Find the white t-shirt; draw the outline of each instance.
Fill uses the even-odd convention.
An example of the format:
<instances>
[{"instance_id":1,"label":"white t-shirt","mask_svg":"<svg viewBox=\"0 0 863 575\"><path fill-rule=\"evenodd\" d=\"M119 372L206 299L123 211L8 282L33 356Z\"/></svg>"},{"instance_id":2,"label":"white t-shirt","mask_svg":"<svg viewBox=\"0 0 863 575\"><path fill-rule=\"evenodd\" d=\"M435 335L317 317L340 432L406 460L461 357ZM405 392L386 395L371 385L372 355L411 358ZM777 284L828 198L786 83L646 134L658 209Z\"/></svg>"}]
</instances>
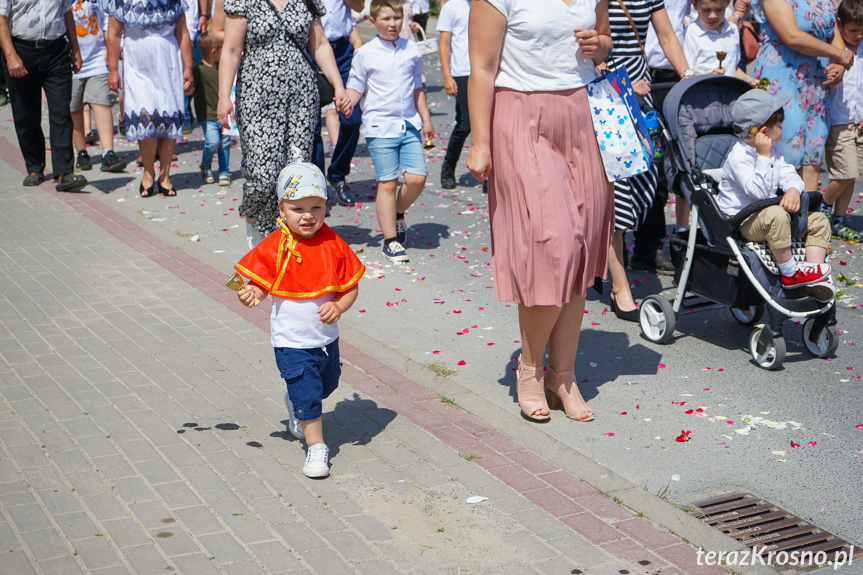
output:
<instances>
[{"instance_id":1,"label":"white t-shirt","mask_svg":"<svg viewBox=\"0 0 863 575\"><path fill-rule=\"evenodd\" d=\"M350 36L354 25L351 11L343 0L322 0L326 13L321 19L321 23L328 41L332 42Z\"/></svg>"},{"instance_id":2,"label":"white t-shirt","mask_svg":"<svg viewBox=\"0 0 863 575\"><path fill-rule=\"evenodd\" d=\"M395 43L382 41L377 36L355 52L346 88L365 94L362 122L365 137L383 137L390 138L403 136L406 130L406 121L418 130L422 130L422 121L414 103L414 90L422 88L423 59L416 43L399 37Z\"/></svg>"},{"instance_id":3,"label":"white t-shirt","mask_svg":"<svg viewBox=\"0 0 863 575\"><path fill-rule=\"evenodd\" d=\"M596 0L573 0L569 8L560 0L489 0L490 4L500 11L506 18L507 24L499 66L494 85L521 91L562 91L581 87L596 79L594 62L579 51L573 29L596 29Z\"/></svg>"},{"instance_id":4,"label":"white t-shirt","mask_svg":"<svg viewBox=\"0 0 863 575\"><path fill-rule=\"evenodd\" d=\"M185 9L185 23L191 39L194 43L198 33L197 29L199 16L200 16L200 8L198 0L184 0L183 2Z\"/></svg>"},{"instance_id":5,"label":"white t-shirt","mask_svg":"<svg viewBox=\"0 0 863 575\"><path fill-rule=\"evenodd\" d=\"M856 55L852 67L846 71L841 82L836 89L832 90L829 95L831 110L830 115L831 125L859 124L863 119L863 65L859 65L859 60L863 55L863 42L857 46Z\"/></svg>"},{"instance_id":6,"label":"white t-shirt","mask_svg":"<svg viewBox=\"0 0 863 575\"><path fill-rule=\"evenodd\" d=\"M415 14L424 14L430 11L430 0L411 0L410 2L413 8Z\"/></svg>"},{"instance_id":7,"label":"white t-shirt","mask_svg":"<svg viewBox=\"0 0 863 575\"><path fill-rule=\"evenodd\" d=\"M686 30L686 35L684 43L684 54L691 69L697 74L708 74L718 67L717 51L723 51L727 54L722 63L726 70L725 75L735 76L740 57L740 40L738 28L732 25L726 20L719 30L707 29L700 20L696 19Z\"/></svg>"},{"instance_id":8,"label":"white t-shirt","mask_svg":"<svg viewBox=\"0 0 863 575\"><path fill-rule=\"evenodd\" d=\"M80 71L73 78L81 79L108 73L105 57L106 53L105 33L107 28L108 19L106 5L106 0L76 0L72 5L71 12L75 22L77 37L83 63Z\"/></svg>"},{"instance_id":9,"label":"white t-shirt","mask_svg":"<svg viewBox=\"0 0 863 575\"><path fill-rule=\"evenodd\" d=\"M273 304L271 316L271 342L273 347L288 347L298 349L309 349L323 347L335 341L339 336L338 324L327 325L321 322L318 312L320 305L335 298L335 294L331 292L314 299L303 300L295 299L289 299L273 296Z\"/></svg>"},{"instance_id":10,"label":"white t-shirt","mask_svg":"<svg viewBox=\"0 0 863 575\"><path fill-rule=\"evenodd\" d=\"M651 69L674 70L674 68L665 55L652 24L648 26L648 30L644 44L648 65ZM690 0L665 0L665 7L675 33L680 41L682 46L685 33L685 26L686 18L690 11L691 5Z\"/></svg>"},{"instance_id":11,"label":"white t-shirt","mask_svg":"<svg viewBox=\"0 0 863 575\"><path fill-rule=\"evenodd\" d=\"M470 75L469 47L468 38L468 23L470 8L470 0L449 0L441 9L437 25L437 32L448 32L452 33L450 45L450 72L453 77L464 77Z\"/></svg>"}]
</instances>

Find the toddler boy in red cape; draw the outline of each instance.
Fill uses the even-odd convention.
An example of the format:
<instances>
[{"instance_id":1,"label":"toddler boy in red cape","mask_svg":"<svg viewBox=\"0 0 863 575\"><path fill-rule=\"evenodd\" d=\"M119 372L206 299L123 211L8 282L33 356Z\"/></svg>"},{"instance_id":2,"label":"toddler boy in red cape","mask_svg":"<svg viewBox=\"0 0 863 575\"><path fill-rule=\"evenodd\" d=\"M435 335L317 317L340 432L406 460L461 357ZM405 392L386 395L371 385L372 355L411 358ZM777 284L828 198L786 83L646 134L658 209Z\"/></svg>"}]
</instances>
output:
<instances>
[{"instance_id":1,"label":"toddler boy in red cape","mask_svg":"<svg viewBox=\"0 0 863 575\"><path fill-rule=\"evenodd\" d=\"M324 223L328 187L323 175L314 164L297 162L289 165L280 173L277 188L281 228L271 233L240 260L235 269L250 282L238 291L239 301L248 307L254 307L269 294L273 296L271 320L271 339L279 369L288 386L285 400L289 413L289 431L299 439L305 439L308 447L303 472L308 477L325 477L329 474L328 449L323 439L322 418L322 403L337 387L341 371L339 357L337 320L356 302L359 281L365 269L349 246Z\"/></svg>"}]
</instances>

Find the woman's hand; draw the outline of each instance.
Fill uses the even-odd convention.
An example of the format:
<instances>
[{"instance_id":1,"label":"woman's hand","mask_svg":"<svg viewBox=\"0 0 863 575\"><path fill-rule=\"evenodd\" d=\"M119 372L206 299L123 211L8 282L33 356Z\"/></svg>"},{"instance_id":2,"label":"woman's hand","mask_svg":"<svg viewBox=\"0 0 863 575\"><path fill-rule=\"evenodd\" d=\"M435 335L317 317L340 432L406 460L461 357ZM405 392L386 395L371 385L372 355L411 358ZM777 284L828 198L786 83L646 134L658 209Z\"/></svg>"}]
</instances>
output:
<instances>
[{"instance_id":1,"label":"woman's hand","mask_svg":"<svg viewBox=\"0 0 863 575\"><path fill-rule=\"evenodd\" d=\"M639 96L644 97L648 95L651 91L650 84L647 80L639 80L633 83L633 89Z\"/></svg>"},{"instance_id":2,"label":"woman's hand","mask_svg":"<svg viewBox=\"0 0 863 575\"><path fill-rule=\"evenodd\" d=\"M828 89L835 89L844 77L845 69L841 64L835 63L829 63L825 70L826 80L821 84Z\"/></svg>"},{"instance_id":3,"label":"woman's hand","mask_svg":"<svg viewBox=\"0 0 863 575\"><path fill-rule=\"evenodd\" d=\"M481 182L486 180L489 176L492 166L492 158L490 148L486 146L473 145L466 161L466 166L474 177Z\"/></svg>"},{"instance_id":4,"label":"woman's hand","mask_svg":"<svg viewBox=\"0 0 863 575\"><path fill-rule=\"evenodd\" d=\"M337 87L335 92L335 96L334 100L336 108L346 117L350 117L352 115L353 107L353 102L347 94L345 90Z\"/></svg>"},{"instance_id":5,"label":"woman's hand","mask_svg":"<svg viewBox=\"0 0 863 575\"><path fill-rule=\"evenodd\" d=\"M116 92L120 90L121 86L121 80L118 70L108 72L107 84L110 90Z\"/></svg>"},{"instance_id":6,"label":"woman's hand","mask_svg":"<svg viewBox=\"0 0 863 575\"><path fill-rule=\"evenodd\" d=\"M836 63L844 67L845 70L848 70L853 65L854 59L854 53L848 50L842 50L837 56L834 60Z\"/></svg>"},{"instance_id":7,"label":"woman's hand","mask_svg":"<svg viewBox=\"0 0 863 575\"><path fill-rule=\"evenodd\" d=\"M234 107L230 100L231 99L219 98L217 109L217 121L226 129L231 129L231 119L235 117L235 112Z\"/></svg>"},{"instance_id":8,"label":"woman's hand","mask_svg":"<svg viewBox=\"0 0 863 575\"><path fill-rule=\"evenodd\" d=\"M579 49L583 55L589 58L595 62L596 57L600 54L600 49L601 45L598 32L595 30L588 30L574 29L574 35L578 44Z\"/></svg>"},{"instance_id":9,"label":"woman's hand","mask_svg":"<svg viewBox=\"0 0 863 575\"><path fill-rule=\"evenodd\" d=\"M183 90L185 95L190 95L194 93L194 79L192 69L186 68L183 73Z\"/></svg>"}]
</instances>

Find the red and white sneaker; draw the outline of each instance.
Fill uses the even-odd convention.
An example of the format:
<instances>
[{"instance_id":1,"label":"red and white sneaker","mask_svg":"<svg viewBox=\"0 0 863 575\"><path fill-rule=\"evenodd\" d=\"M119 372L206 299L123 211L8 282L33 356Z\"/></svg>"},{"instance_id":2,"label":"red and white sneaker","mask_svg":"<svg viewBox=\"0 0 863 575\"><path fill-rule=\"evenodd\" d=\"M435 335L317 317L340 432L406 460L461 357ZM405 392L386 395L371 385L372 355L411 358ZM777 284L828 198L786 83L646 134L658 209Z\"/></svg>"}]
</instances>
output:
<instances>
[{"instance_id":1,"label":"red and white sneaker","mask_svg":"<svg viewBox=\"0 0 863 575\"><path fill-rule=\"evenodd\" d=\"M830 272L830 267L828 263L814 265L810 264L803 264L799 265L797 271L791 276L781 275L781 282L784 288L798 288L804 286L808 286L819 282L825 278Z\"/></svg>"}]
</instances>

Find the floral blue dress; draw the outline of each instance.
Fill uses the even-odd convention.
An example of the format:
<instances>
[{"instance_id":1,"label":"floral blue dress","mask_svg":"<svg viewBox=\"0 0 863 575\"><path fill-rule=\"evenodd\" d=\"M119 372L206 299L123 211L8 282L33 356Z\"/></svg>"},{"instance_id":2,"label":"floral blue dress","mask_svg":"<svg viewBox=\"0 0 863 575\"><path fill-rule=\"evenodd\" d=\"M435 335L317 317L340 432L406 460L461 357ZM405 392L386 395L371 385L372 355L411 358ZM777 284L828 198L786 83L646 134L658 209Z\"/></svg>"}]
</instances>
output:
<instances>
[{"instance_id":1,"label":"floral blue dress","mask_svg":"<svg viewBox=\"0 0 863 575\"><path fill-rule=\"evenodd\" d=\"M761 25L761 48L756 57L754 74L757 79L768 78L771 84L768 91L772 94L791 92L792 98L785 108L785 119L783 127L783 139L777 147L788 163L798 168L804 165L820 166L829 129L829 114L827 90L822 84L826 80L825 69L828 63L827 59L804 55L786 46L765 17L761 0L752 0L752 9L756 19ZM829 42L833 37L836 11L838 6L837 0L786 0L794 9L797 25L800 30L824 42Z\"/></svg>"}]
</instances>

